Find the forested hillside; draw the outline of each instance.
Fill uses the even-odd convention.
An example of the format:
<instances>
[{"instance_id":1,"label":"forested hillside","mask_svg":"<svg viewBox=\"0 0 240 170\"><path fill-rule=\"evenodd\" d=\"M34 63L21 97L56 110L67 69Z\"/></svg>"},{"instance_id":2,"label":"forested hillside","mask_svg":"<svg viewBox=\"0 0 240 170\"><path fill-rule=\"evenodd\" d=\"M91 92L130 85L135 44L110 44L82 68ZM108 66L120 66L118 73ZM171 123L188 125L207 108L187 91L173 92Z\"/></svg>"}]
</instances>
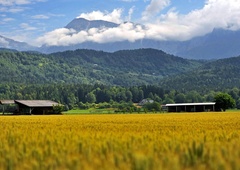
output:
<instances>
[{"instance_id":1,"label":"forested hillside","mask_svg":"<svg viewBox=\"0 0 240 170\"><path fill-rule=\"evenodd\" d=\"M119 103L124 102L138 102L145 98L149 98L163 104L167 103L198 102L213 101L216 93L222 91L229 93L234 99L240 109L240 57L218 60L210 62L188 60L173 56L157 50L149 49L140 49L138 50L132 50L120 51L113 53L108 53L100 51L88 50L83 50L69 51L47 55L31 52L22 52L3 50L0 53L0 68L1 74L0 81L0 99L47 99L61 102L70 109L76 107L85 108L92 103L101 103L102 107L109 107L109 104L114 105L115 102Z\"/></svg>"},{"instance_id":2,"label":"forested hillside","mask_svg":"<svg viewBox=\"0 0 240 170\"><path fill-rule=\"evenodd\" d=\"M146 84L156 84L164 77L183 73L197 67L202 64L201 62L188 60L170 55L158 50L148 49L141 49L137 50L120 51L113 53L108 53L100 51L88 50L83 50L69 51L47 55L27 52L1 51L0 54L0 66L1 76L0 78L2 83L41 83L39 84L48 83L62 83L71 84L75 83L82 84L94 84L96 83L108 85L113 85L130 86Z\"/></svg>"},{"instance_id":3,"label":"forested hillside","mask_svg":"<svg viewBox=\"0 0 240 170\"><path fill-rule=\"evenodd\" d=\"M239 87L240 85L240 76L239 72L240 68L240 55L239 57L235 57L226 59L222 59L206 63L202 66L190 72L185 73L181 75L175 76L170 77L165 79L159 84L163 87L167 89L185 90L189 91L190 90L206 91L213 90L223 90L229 88Z\"/></svg>"}]
</instances>

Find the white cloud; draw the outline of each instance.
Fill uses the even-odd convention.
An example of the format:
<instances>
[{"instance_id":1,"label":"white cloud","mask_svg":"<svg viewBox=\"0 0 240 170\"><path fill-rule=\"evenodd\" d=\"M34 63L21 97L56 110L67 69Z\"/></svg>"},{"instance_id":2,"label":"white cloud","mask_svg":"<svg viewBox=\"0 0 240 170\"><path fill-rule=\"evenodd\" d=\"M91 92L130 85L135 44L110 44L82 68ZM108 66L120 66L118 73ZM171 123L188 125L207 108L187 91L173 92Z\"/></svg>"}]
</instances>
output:
<instances>
[{"instance_id":1,"label":"white cloud","mask_svg":"<svg viewBox=\"0 0 240 170\"><path fill-rule=\"evenodd\" d=\"M37 19L49 19L49 16L40 14L41 15L35 15L30 18Z\"/></svg>"},{"instance_id":2,"label":"white cloud","mask_svg":"<svg viewBox=\"0 0 240 170\"><path fill-rule=\"evenodd\" d=\"M165 8L170 5L170 0L151 0L150 4L147 6L145 10L142 14L142 20L147 20L152 17L153 17L163 10Z\"/></svg>"},{"instance_id":3,"label":"white cloud","mask_svg":"<svg viewBox=\"0 0 240 170\"><path fill-rule=\"evenodd\" d=\"M0 12L16 13L24 11L26 8L22 7L2 7L1 9L0 7Z\"/></svg>"},{"instance_id":4,"label":"white cloud","mask_svg":"<svg viewBox=\"0 0 240 170\"><path fill-rule=\"evenodd\" d=\"M84 42L92 42L103 43L121 41L128 41L133 42L145 38L159 40L175 40L182 41L190 39L194 37L204 35L210 32L215 28L220 28L225 29L236 30L240 29L240 0L208 0L202 9L192 11L185 15L180 14L174 9L169 10L167 13L155 16L155 22L147 22L144 20L145 27L140 25L135 25L129 22L127 23L120 24L120 26L115 28L95 28L85 31L77 32L74 30L60 29L50 32L39 38L37 42L40 44L51 45L62 45L64 46L76 44ZM122 9L115 9L112 13L96 11L86 14L82 14L79 16L90 20L99 19L115 22L118 21L117 23L121 21ZM160 6L162 10L170 1L164 1L165 3L162 2ZM129 19L131 17L133 9L129 11ZM157 9L152 15L158 13ZM146 14L145 16L149 17L151 16ZM149 3L152 4L154 0Z\"/></svg>"},{"instance_id":5,"label":"white cloud","mask_svg":"<svg viewBox=\"0 0 240 170\"><path fill-rule=\"evenodd\" d=\"M22 23L21 25L20 23L20 27L25 30L28 31L36 30L38 28L34 27L33 27L26 23Z\"/></svg>"},{"instance_id":6,"label":"white cloud","mask_svg":"<svg viewBox=\"0 0 240 170\"><path fill-rule=\"evenodd\" d=\"M145 35L142 26L138 25L134 25L131 23L124 23L119 26L120 27L110 28L102 28L100 29L96 28L92 28L86 31L82 31L78 32L72 29L60 28L62 29L57 29L44 35L37 40L38 43L47 45L51 46L55 46L59 45L62 46L66 46L85 42L87 41L99 43L105 43L119 41L123 41L127 40L131 42L144 38Z\"/></svg>"},{"instance_id":7,"label":"white cloud","mask_svg":"<svg viewBox=\"0 0 240 170\"><path fill-rule=\"evenodd\" d=\"M0 12L16 13L21 12L27 9L28 9L28 8L24 6L30 4L31 4L39 2L44 2L48 0L0 0Z\"/></svg>"},{"instance_id":8,"label":"white cloud","mask_svg":"<svg viewBox=\"0 0 240 170\"><path fill-rule=\"evenodd\" d=\"M3 21L6 22L12 21L16 19L12 18L4 18Z\"/></svg>"},{"instance_id":9,"label":"white cloud","mask_svg":"<svg viewBox=\"0 0 240 170\"><path fill-rule=\"evenodd\" d=\"M135 6L133 6L133 7L129 9L128 14L128 20L130 23L131 19L131 18L135 8Z\"/></svg>"},{"instance_id":10,"label":"white cloud","mask_svg":"<svg viewBox=\"0 0 240 170\"><path fill-rule=\"evenodd\" d=\"M158 22L153 24L148 24L149 29L148 34L149 38L163 37L163 39L182 40L187 40L191 38L196 36L200 36L210 32L215 28L218 28L234 30L240 29L240 19L239 21L240 13L240 0L230 0L226 1L220 0L208 0L203 8L199 10L195 10L185 15L181 15L174 11L170 11L166 14L158 18ZM152 35L153 31L156 34Z\"/></svg>"},{"instance_id":11,"label":"white cloud","mask_svg":"<svg viewBox=\"0 0 240 170\"><path fill-rule=\"evenodd\" d=\"M36 2L44 2L47 0L0 0L0 5L9 6L19 5L23 5L30 4Z\"/></svg>"},{"instance_id":12,"label":"white cloud","mask_svg":"<svg viewBox=\"0 0 240 170\"><path fill-rule=\"evenodd\" d=\"M42 42L40 43L46 44L51 46L58 45L61 40L66 38L66 37L70 36L75 33L76 33L76 31L71 29L61 28L50 32L39 38L38 39L37 41Z\"/></svg>"},{"instance_id":13,"label":"white cloud","mask_svg":"<svg viewBox=\"0 0 240 170\"><path fill-rule=\"evenodd\" d=\"M31 3L31 0L0 0L0 4L3 5L7 6L18 5L23 5Z\"/></svg>"},{"instance_id":14,"label":"white cloud","mask_svg":"<svg viewBox=\"0 0 240 170\"><path fill-rule=\"evenodd\" d=\"M110 13L106 11L104 12L98 11L94 11L90 13L83 13L79 16L76 18L84 18L88 20L103 20L111 22L120 23L122 22L121 17L123 10L119 8L120 9L115 9Z\"/></svg>"}]
</instances>

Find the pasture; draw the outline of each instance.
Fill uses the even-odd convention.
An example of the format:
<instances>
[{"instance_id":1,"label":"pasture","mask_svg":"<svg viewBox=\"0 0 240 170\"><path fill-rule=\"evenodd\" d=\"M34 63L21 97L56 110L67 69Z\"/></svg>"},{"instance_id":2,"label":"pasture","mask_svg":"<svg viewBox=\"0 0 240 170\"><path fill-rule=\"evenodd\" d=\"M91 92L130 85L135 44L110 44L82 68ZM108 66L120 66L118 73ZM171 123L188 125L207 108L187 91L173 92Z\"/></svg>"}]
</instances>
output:
<instances>
[{"instance_id":1,"label":"pasture","mask_svg":"<svg viewBox=\"0 0 240 170\"><path fill-rule=\"evenodd\" d=\"M23 170L32 169L85 169L89 170L98 169L150 170L167 169L179 170L184 169L194 169L198 170L203 169L217 170L232 169L240 170L240 113L234 112L229 112L225 113L189 113L167 114L118 114L72 115L50 116L0 116L0 169L25 169Z\"/></svg>"}]
</instances>

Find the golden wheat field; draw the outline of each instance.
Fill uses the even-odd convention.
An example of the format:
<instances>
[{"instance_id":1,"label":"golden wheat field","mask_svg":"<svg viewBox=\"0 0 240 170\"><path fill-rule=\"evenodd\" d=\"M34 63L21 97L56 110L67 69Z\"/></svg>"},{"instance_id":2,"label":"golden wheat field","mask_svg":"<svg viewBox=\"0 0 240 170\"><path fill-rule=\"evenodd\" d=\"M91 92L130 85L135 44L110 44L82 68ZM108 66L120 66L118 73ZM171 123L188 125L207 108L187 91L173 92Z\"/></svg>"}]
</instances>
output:
<instances>
[{"instance_id":1,"label":"golden wheat field","mask_svg":"<svg viewBox=\"0 0 240 170\"><path fill-rule=\"evenodd\" d=\"M112 170L116 169L127 170L154 170L169 169L174 170L203 169L224 170L233 169L240 170L240 113L204 113L170 114L129 114L107 115L75 115L69 116L65 115L59 116L0 116L0 169L22 169L26 170L31 169L41 169L45 170L50 169L67 169L72 170L77 169L96 170Z\"/></svg>"}]
</instances>

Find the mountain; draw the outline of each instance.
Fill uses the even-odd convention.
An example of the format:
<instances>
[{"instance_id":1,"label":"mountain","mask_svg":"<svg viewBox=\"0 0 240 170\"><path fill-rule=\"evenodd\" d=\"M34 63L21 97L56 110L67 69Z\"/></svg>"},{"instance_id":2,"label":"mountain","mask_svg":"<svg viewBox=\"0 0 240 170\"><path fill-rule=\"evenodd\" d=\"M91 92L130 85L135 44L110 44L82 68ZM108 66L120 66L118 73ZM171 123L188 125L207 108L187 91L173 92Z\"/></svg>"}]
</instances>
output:
<instances>
[{"instance_id":1,"label":"mountain","mask_svg":"<svg viewBox=\"0 0 240 170\"><path fill-rule=\"evenodd\" d=\"M68 51L55 53L49 55L25 52L0 51L0 66L1 76L0 74L1 83L34 83L38 84L59 83L63 83L72 84L76 83L83 84L97 84L95 83L110 85L130 86L148 84L156 84L165 77L185 73L202 65L202 62L198 61L189 60L167 54L162 51L151 49L141 49L137 50L127 50L110 53L101 51L87 50Z\"/></svg>"},{"instance_id":2,"label":"mountain","mask_svg":"<svg viewBox=\"0 0 240 170\"><path fill-rule=\"evenodd\" d=\"M234 57L240 55L240 30L236 31L227 30L219 29L214 29L212 32L204 36L194 38L188 41L183 42L178 46L180 47L175 54L174 52L175 55L180 56L185 58L200 59L214 59L223 58Z\"/></svg>"},{"instance_id":3,"label":"mountain","mask_svg":"<svg viewBox=\"0 0 240 170\"><path fill-rule=\"evenodd\" d=\"M4 37L0 35L0 48L11 49L22 51L28 51L35 50L38 48L28 45L30 44L24 43L26 42L21 42L17 41Z\"/></svg>"},{"instance_id":4,"label":"mountain","mask_svg":"<svg viewBox=\"0 0 240 170\"><path fill-rule=\"evenodd\" d=\"M96 20L90 21L83 18L77 18L73 20L68 24L67 24L65 28L72 29L73 29L77 31L87 30L93 28L103 28L101 27L109 28L118 27L119 25L120 24L116 24L111 22L100 20Z\"/></svg>"},{"instance_id":5,"label":"mountain","mask_svg":"<svg viewBox=\"0 0 240 170\"><path fill-rule=\"evenodd\" d=\"M239 87L240 83L240 76L239 72L240 68L240 56L236 57L233 57L209 62L189 72L185 72L184 74L175 76L169 77L161 81L160 85L165 88L167 89L171 89L187 91L199 89L201 89L201 91L213 90L220 91L224 89L230 88Z\"/></svg>"},{"instance_id":6,"label":"mountain","mask_svg":"<svg viewBox=\"0 0 240 170\"><path fill-rule=\"evenodd\" d=\"M225 30L221 29L215 29L210 33L201 37L197 37L187 41L160 41L148 39L143 39L133 42L126 41L106 43L102 43L86 42L74 45L68 46L43 46L39 51L46 53L60 52L68 50L83 49L87 49L100 50L108 52L112 52L122 50L130 49L151 48L162 50L168 53L185 58L192 59L216 59L232 57L240 55L240 30L236 31ZM77 31L87 30L91 28L111 28L118 27L118 24L101 20L95 20L91 21L81 18L76 18L68 24L65 28L71 29L75 29Z\"/></svg>"}]
</instances>

